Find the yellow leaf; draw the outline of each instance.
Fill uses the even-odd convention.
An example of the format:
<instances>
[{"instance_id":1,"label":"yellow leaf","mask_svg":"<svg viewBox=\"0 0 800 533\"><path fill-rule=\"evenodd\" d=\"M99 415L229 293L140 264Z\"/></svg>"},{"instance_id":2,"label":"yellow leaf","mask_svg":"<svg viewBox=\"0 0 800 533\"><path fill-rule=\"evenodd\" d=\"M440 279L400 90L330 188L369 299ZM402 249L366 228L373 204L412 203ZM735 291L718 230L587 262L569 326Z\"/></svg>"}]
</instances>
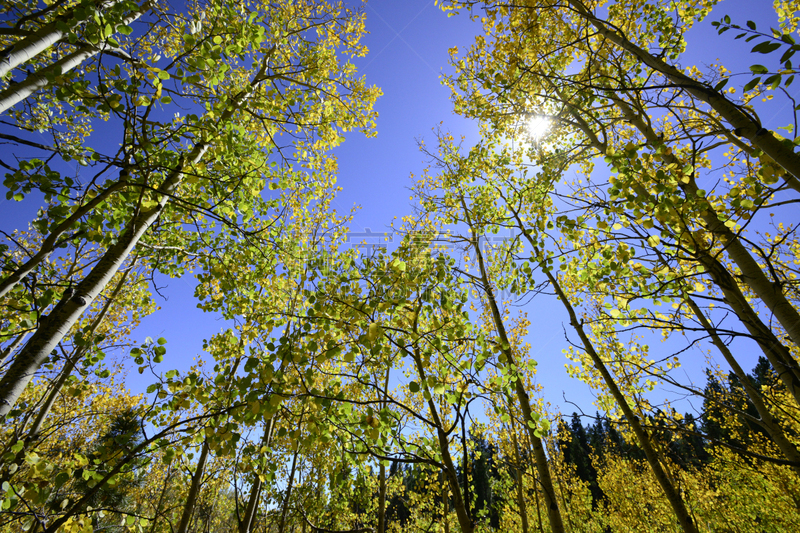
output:
<instances>
[{"instance_id":1,"label":"yellow leaf","mask_svg":"<svg viewBox=\"0 0 800 533\"><path fill-rule=\"evenodd\" d=\"M379 323L373 322L368 326L367 336L370 341L375 341L379 337L381 333L381 329Z\"/></svg>"}]
</instances>

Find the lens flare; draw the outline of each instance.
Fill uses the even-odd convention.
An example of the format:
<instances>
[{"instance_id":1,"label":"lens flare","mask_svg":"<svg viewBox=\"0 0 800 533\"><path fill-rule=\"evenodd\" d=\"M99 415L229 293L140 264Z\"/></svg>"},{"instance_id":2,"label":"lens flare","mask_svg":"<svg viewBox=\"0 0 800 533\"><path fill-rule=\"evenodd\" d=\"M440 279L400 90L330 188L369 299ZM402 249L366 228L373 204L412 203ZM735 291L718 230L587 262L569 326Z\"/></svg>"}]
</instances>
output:
<instances>
[{"instance_id":1,"label":"lens flare","mask_svg":"<svg viewBox=\"0 0 800 533\"><path fill-rule=\"evenodd\" d=\"M539 141L548 131L552 121L548 118L543 116L534 115L529 119L528 126L528 135L535 141Z\"/></svg>"}]
</instances>

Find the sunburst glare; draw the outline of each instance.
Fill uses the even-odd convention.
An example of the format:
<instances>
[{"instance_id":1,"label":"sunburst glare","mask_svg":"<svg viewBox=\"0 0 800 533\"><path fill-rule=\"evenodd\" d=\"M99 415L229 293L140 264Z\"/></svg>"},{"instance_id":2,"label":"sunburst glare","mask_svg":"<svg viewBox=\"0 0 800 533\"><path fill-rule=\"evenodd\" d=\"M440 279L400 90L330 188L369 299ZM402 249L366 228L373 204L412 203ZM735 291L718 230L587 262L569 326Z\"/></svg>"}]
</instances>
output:
<instances>
[{"instance_id":1,"label":"sunburst glare","mask_svg":"<svg viewBox=\"0 0 800 533\"><path fill-rule=\"evenodd\" d=\"M538 142L548 131L552 121L547 117L538 115L532 115L528 122L528 134L533 140Z\"/></svg>"}]
</instances>

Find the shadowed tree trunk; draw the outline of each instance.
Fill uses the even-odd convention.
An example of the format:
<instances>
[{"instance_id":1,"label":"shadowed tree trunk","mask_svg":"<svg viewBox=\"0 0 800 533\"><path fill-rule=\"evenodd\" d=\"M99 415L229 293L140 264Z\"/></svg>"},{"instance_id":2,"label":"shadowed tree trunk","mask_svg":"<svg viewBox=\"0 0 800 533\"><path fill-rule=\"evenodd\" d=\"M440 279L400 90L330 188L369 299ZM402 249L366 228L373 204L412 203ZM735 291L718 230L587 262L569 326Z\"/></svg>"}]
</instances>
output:
<instances>
[{"instance_id":1,"label":"shadowed tree trunk","mask_svg":"<svg viewBox=\"0 0 800 533\"><path fill-rule=\"evenodd\" d=\"M175 533L187 533L198 497L206 463L209 451L209 446L206 439L203 443L200 456L194 473L192 477L189 493L187 494L180 522L178 527Z\"/></svg>"}]
</instances>

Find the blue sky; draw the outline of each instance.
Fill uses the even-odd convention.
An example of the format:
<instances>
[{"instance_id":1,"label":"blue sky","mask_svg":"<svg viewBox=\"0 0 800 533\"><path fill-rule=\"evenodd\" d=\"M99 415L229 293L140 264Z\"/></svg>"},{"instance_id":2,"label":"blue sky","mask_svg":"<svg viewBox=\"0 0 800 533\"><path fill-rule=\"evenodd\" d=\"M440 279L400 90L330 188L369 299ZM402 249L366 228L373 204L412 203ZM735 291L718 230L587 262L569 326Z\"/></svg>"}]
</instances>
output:
<instances>
[{"instance_id":1,"label":"blue sky","mask_svg":"<svg viewBox=\"0 0 800 533\"><path fill-rule=\"evenodd\" d=\"M465 50L481 27L463 15L449 18L435 6L433 0L373 0L366 4L368 36L364 40L371 53L356 63L369 83L378 85L385 92L376 107L380 114L377 124L378 136L370 139L353 133L336 153L339 160L339 184L343 189L336 204L346 210L356 203L360 207L351 226L353 232L363 232L367 227L374 232L387 231L392 219L412 212L407 187L412 183L408 175L422 171L425 157L417 148L415 138L425 137L432 142L431 129L442 123L442 128L466 137L465 147L478 141L476 124L454 115L449 99L449 90L440 84L441 72L450 72L448 48L455 46ZM544 398L568 413L579 407L589 414L594 413L592 392L587 385L566 375L563 350L567 345L565 334L575 341L577 337L568 325L566 314L555 299L540 296L523 308L529 313L531 356L539 362L537 379L543 386ZM733 73L742 73L731 80L730 86L742 87L751 77L749 65L766 61L763 56L749 52L759 40L750 43L733 39L737 32L729 31L720 37L711 23L728 14L734 23L744 26L747 20L754 20L761 32L777 26L771 0L726 0L719 3L708 17L689 32L687 50L680 62L683 67L721 62ZM683 367L674 376L701 386L705 383L706 358L697 349L681 356ZM787 125L790 106L784 101L763 103L754 100L763 121L772 128ZM743 367L748 371L756 364L758 353L754 346L741 352ZM655 403L681 396L678 392L668 393L660 389L650 396ZM690 410L688 403L680 402L678 408ZM654 357L661 351L653 340ZM792 88L795 96L800 89L799 81Z\"/></svg>"},{"instance_id":2,"label":"blue sky","mask_svg":"<svg viewBox=\"0 0 800 533\"><path fill-rule=\"evenodd\" d=\"M413 212L409 197L410 175L421 172L426 157L418 150L415 139L425 137L432 141L432 129L439 125L457 135L465 135L467 147L477 140L477 125L453 114L448 90L440 84L440 75L450 70L448 49L456 45L463 49L470 45L481 26L463 15L449 18L436 7L433 0L372 0L364 5L369 33L364 40L370 51L366 57L355 61L359 71L369 82L382 88L384 94L377 102L377 137L368 139L358 133L348 134L344 145L335 151L339 166L339 185L344 188L335 201L336 210L348 211L355 205L359 206L350 230L361 234L368 228L375 232L387 231L393 219ZM193 295L194 277L186 276L182 279L160 278L161 291L169 300L156 299L162 310L144 320L136 333L138 339L166 337L169 341L163 370L190 366L193 356L202 353L202 341L226 326L216 316L198 311ZM570 413L574 408L564 400L573 402L589 413L593 413L591 392L586 385L566 375L563 355L566 315L555 300L538 298L526 308L532 323L529 340L533 357L539 361L538 381L544 385L545 399ZM761 30L775 24L770 0L727 0L719 5L709 17L690 33L688 51L682 61L683 66L715 62L718 57L734 72L747 72L748 65L758 62L759 57L748 52L753 45L733 40L732 32L720 37L710 24L728 14L742 26L749 19L755 20ZM32 202L8 202L3 195L0 199L0 229L10 230L34 218L38 205ZM786 125L786 106L767 104L760 113L771 127ZM687 375L703 382L702 371L706 361L699 354L685 358ZM129 377L129 385L137 392L153 380L149 376L139 377L134 370ZM742 362L746 369L751 369L756 359L755 355ZM740 88L750 77L743 76L735 82ZM660 392L654 399L663 398L666 393Z\"/></svg>"},{"instance_id":3,"label":"blue sky","mask_svg":"<svg viewBox=\"0 0 800 533\"><path fill-rule=\"evenodd\" d=\"M425 156L418 150L415 138L431 137L431 129L443 121L445 128L470 137L473 142L477 140L477 125L454 114L449 99L449 90L440 83L442 71L450 72L448 48L457 45L463 47L471 43L481 26L465 17L448 17L435 6L433 0L373 0L365 5L369 35L363 40L371 52L355 62L361 74L366 76L369 83L381 87L384 93L375 106L378 112L377 137L368 139L357 133L350 134L342 147L335 152L339 162L339 185L344 188L336 203L346 210L356 203L361 207L351 227L355 231L362 231L368 227L375 231L385 230L394 216L410 214L409 174L422 172Z\"/></svg>"},{"instance_id":4,"label":"blue sky","mask_svg":"<svg viewBox=\"0 0 800 533\"><path fill-rule=\"evenodd\" d=\"M431 135L432 128L443 122L444 127L468 136L470 142L477 141L477 125L454 114L449 99L449 90L439 82L443 70L448 70L449 48L455 45L465 47L471 43L481 26L465 17L448 17L435 6L433 0L372 0L366 4L351 2L366 12L368 33L362 41L369 49L369 55L354 61L360 74L366 77L367 83L381 88L384 94L376 103L378 136L369 139L359 132L347 133L345 143L335 150L339 168L338 183L343 189L334 202L334 208L342 214L358 206L350 231L357 234L388 231L393 218L410 214L413 208L409 198L410 173L421 173L426 158L418 149L415 139ZM174 368L187 369L198 354L208 363L211 357L202 353L203 340L228 326L215 315L198 311L193 293L196 280L191 274L180 279L158 278L165 300L156 295L156 302L162 309L144 320L137 330L138 339L166 337L168 353L159 371ZM127 382L134 391L142 390L153 381L152 375L139 376L133 367ZM362 236L355 236L356 242L361 241Z\"/></svg>"}]
</instances>

